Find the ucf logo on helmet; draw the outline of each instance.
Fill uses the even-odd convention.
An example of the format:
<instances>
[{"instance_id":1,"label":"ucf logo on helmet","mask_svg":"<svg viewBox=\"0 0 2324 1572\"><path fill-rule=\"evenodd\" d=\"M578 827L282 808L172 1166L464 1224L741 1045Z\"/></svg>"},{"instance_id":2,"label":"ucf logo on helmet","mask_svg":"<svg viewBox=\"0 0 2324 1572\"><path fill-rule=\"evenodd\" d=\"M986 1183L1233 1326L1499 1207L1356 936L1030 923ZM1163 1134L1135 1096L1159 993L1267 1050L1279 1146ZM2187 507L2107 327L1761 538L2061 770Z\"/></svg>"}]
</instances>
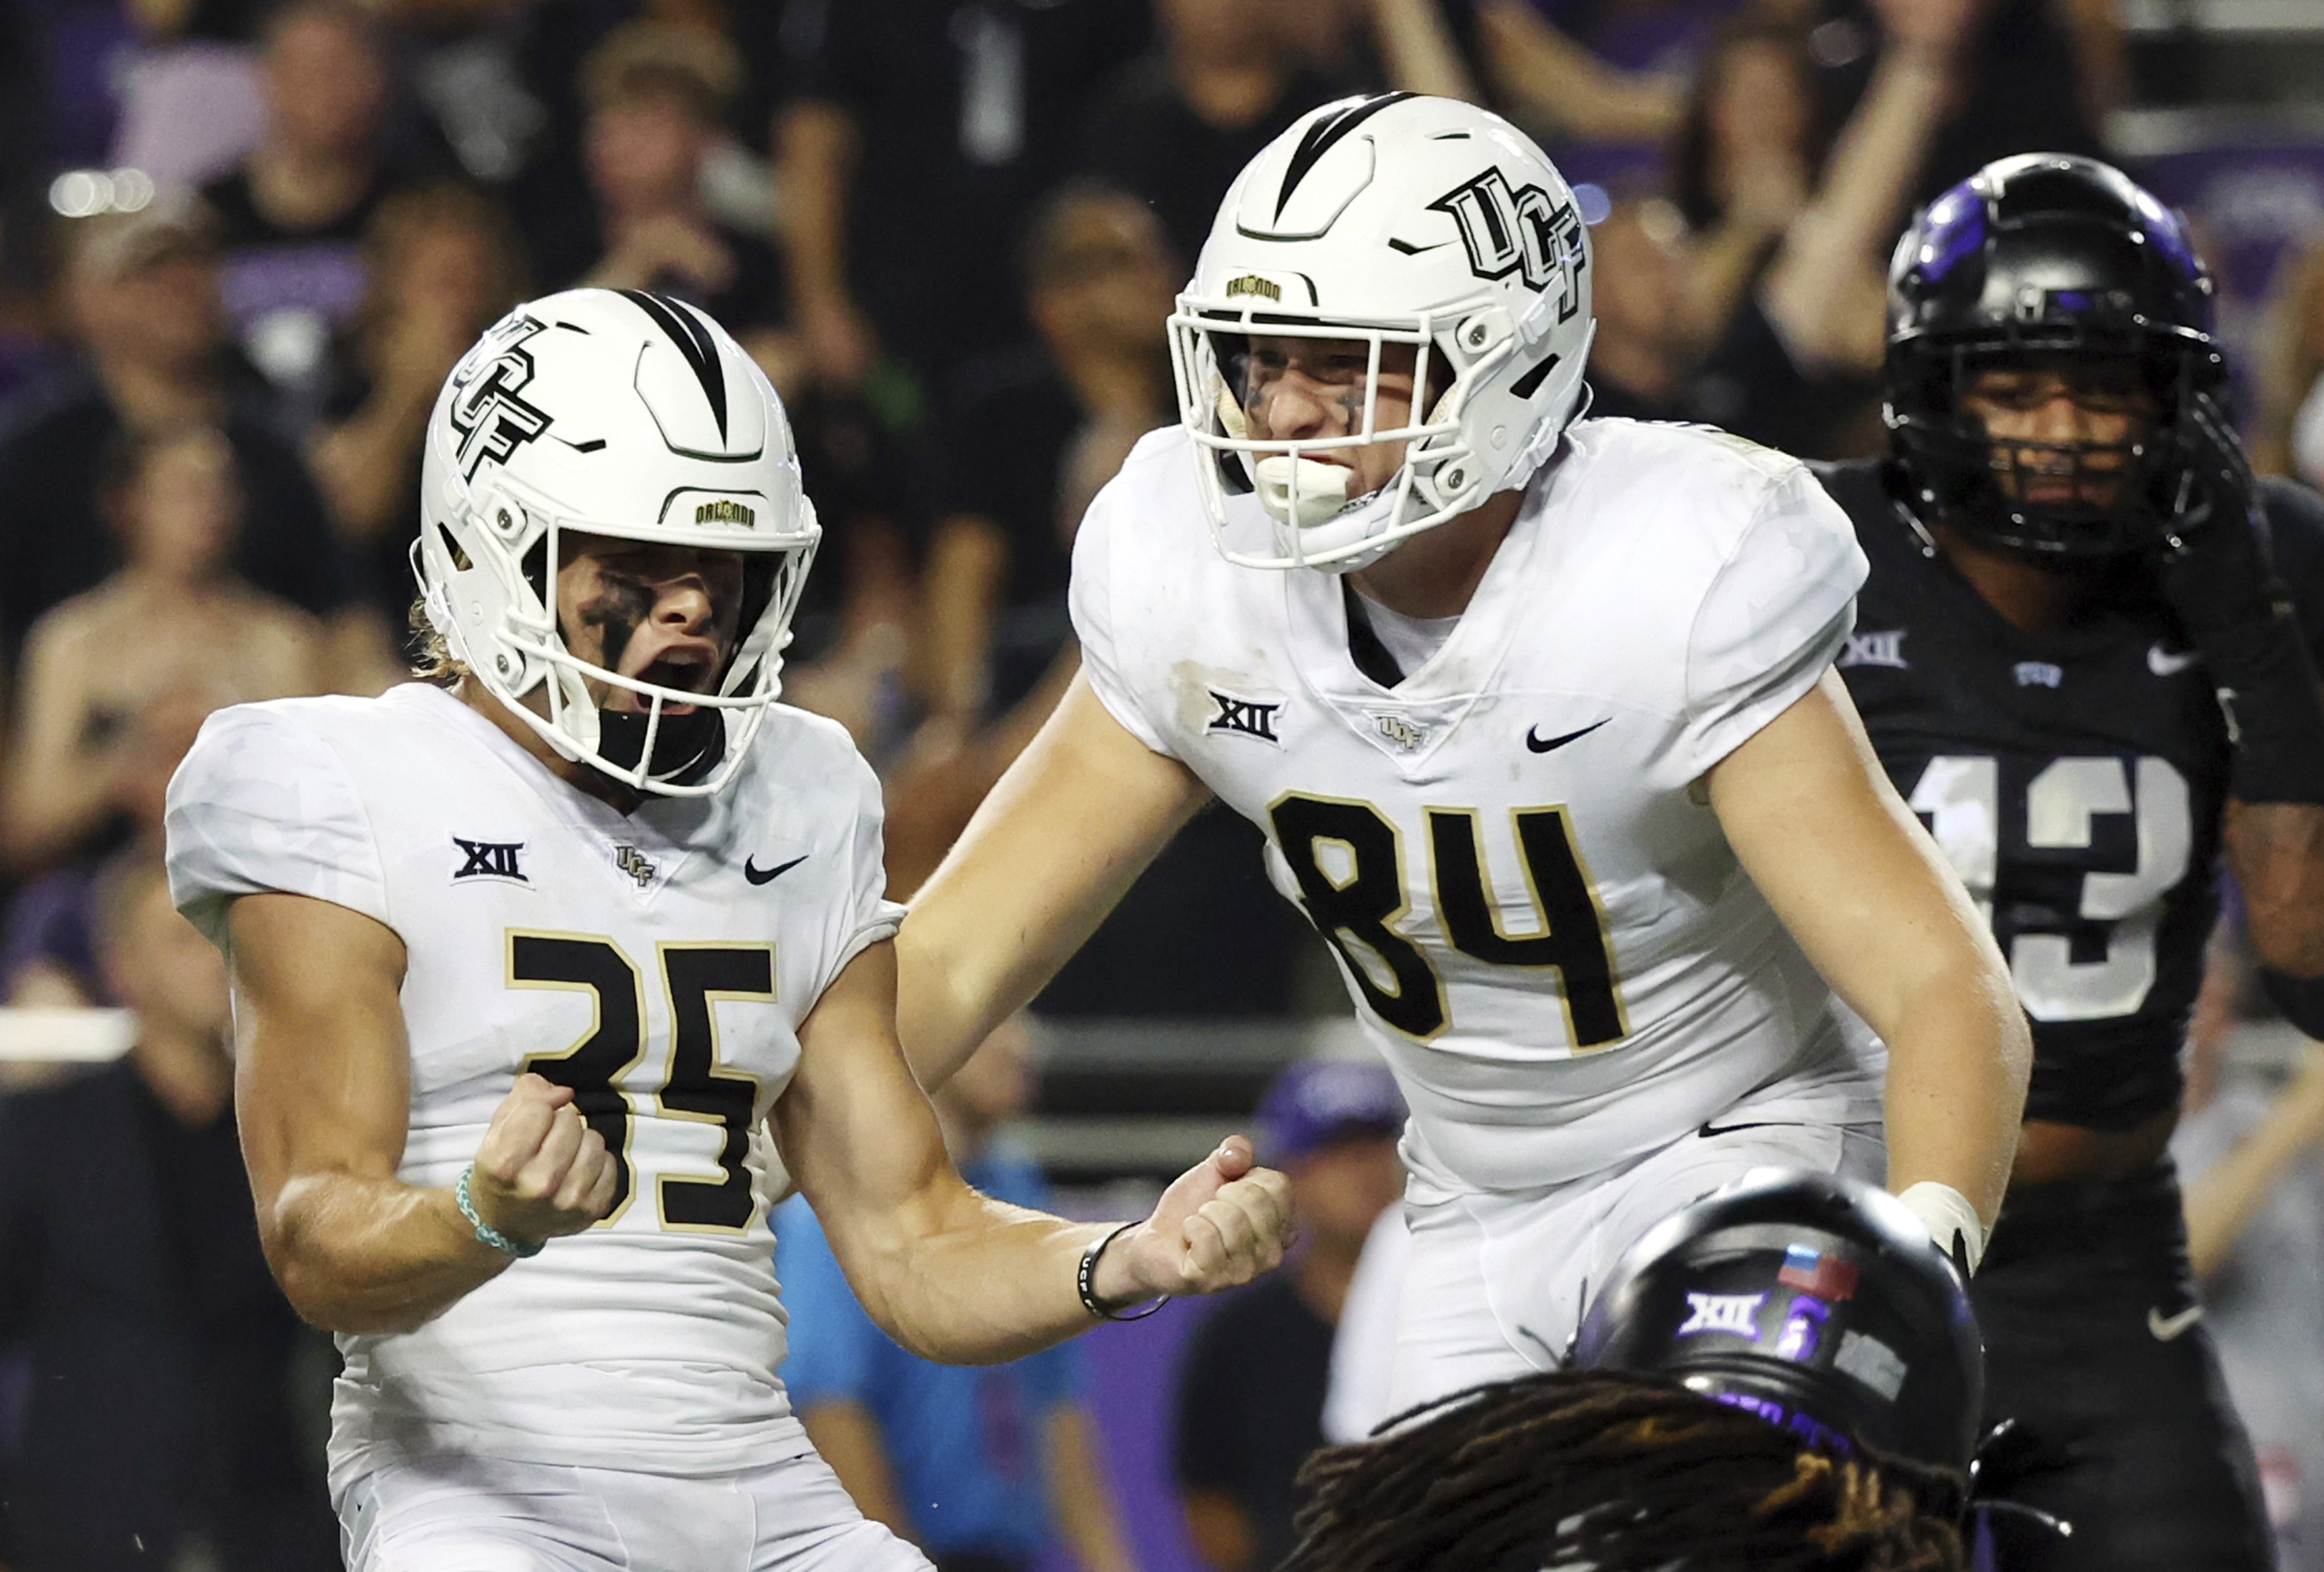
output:
<instances>
[{"instance_id":1,"label":"ucf logo on helmet","mask_svg":"<svg viewBox=\"0 0 2324 1572\"><path fill-rule=\"evenodd\" d=\"M1428 205L1431 209L1449 213L1460 228L1473 273L1480 278L1495 281L1521 271L1526 286L1537 291L1559 282L1559 321L1569 319L1579 310L1578 272L1584 264L1583 223L1570 202L1554 202L1542 186L1529 184L1513 190L1504 171L1494 167Z\"/></svg>"},{"instance_id":2,"label":"ucf logo on helmet","mask_svg":"<svg viewBox=\"0 0 2324 1572\"><path fill-rule=\"evenodd\" d=\"M463 476L472 479L484 458L504 463L518 448L540 436L549 425L549 416L518 395L534 375L533 357L521 346L544 328L541 323L528 317L512 316L477 344L466 365L454 372L449 419L459 437L458 463Z\"/></svg>"}]
</instances>

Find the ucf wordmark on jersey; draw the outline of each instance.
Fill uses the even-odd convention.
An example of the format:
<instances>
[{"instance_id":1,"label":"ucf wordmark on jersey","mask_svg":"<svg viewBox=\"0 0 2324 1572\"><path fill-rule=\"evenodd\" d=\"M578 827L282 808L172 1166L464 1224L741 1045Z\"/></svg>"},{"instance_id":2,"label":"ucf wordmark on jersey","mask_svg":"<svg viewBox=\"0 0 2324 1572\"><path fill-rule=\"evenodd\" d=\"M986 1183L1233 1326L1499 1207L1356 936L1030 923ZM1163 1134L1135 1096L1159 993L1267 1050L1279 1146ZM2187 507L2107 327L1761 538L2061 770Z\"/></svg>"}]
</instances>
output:
<instances>
[{"instance_id":1,"label":"ucf wordmark on jersey","mask_svg":"<svg viewBox=\"0 0 2324 1572\"><path fill-rule=\"evenodd\" d=\"M850 957L893 931L900 911L883 901L879 786L837 726L776 706L730 787L714 798L650 799L627 817L556 779L482 715L439 689L411 683L373 700L317 698L237 707L212 716L171 786L168 813L171 889L182 911L220 943L231 898L272 890L332 901L395 931L409 953L402 1003L410 1047L410 1128L398 1178L418 1187L450 1186L473 1157L493 1112L525 1069L567 1086L621 1165L612 1215L584 1234L554 1240L412 1333L343 1336L331 1453L336 1486L396 1459L445 1453L679 1475L711 1475L776 1462L808 1450L775 1375L786 1349L769 1231L767 1114L797 1065L798 1025Z\"/></svg>"},{"instance_id":2,"label":"ucf wordmark on jersey","mask_svg":"<svg viewBox=\"0 0 2324 1572\"><path fill-rule=\"evenodd\" d=\"M1332 945L1366 1025L1397 1072L1414 1113L1406 1144L1419 1193L1524 1189L1572 1180L1666 1144L1760 1089L1788 1082L1834 1124L1878 1116L1878 1051L1825 988L1738 865L1697 786L1705 771L1815 685L1843 642L1866 564L1846 520L1797 461L1703 429L1600 420L1574 426L1565 452L1533 481L1515 526L1444 646L1391 689L1362 674L1351 653L1342 579L1315 570L1265 571L1232 565L1212 548L1184 430L1150 433L1093 505L1076 540L1073 611L1092 685L1111 713L1151 749L1179 760L1267 835L1269 875ZM1266 520L1247 495L1229 525L1263 541Z\"/></svg>"}]
</instances>

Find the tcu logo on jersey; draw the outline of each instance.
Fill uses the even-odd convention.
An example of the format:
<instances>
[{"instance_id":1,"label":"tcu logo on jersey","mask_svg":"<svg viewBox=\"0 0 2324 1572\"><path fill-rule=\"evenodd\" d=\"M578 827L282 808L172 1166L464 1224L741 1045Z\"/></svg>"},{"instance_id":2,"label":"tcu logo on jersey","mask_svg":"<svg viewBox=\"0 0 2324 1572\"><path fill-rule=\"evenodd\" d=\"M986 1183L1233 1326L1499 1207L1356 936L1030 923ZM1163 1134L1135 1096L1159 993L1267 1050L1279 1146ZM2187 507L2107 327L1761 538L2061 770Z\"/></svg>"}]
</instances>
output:
<instances>
[{"instance_id":1,"label":"tcu logo on jersey","mask_svg":"<svg viewBox=\"0 0 2324 1572\"><path fill-rule=\"evenodd\" d=\"M1578 274L1584 263L1582 222L1571 203L1554 203L1541 186L1530 185L1512 190L1504 171L1495 167L1430 204L1431 209L1449 213L1460 229L1474 274L1481 279L1497 280L1519 272L1528 290L1545 291L1554 282L1559 285L1558 320L1572 319L1579 308Z\"/></svg>"},{"instance_id":2,"label":"tcu logo on jersey","mask_svg":"<svg viewBox=\"0 0 2324 1572\"><path fill-rule=\"evenodd\" d=\"M534 375L534 363L522 343L544 329L542 324L530 318L508 319L486 335L454 375L449 419L460 437L458 461L463 476L472 479L485 458L504 463L518 448L538 437L550 425L549 415L519 396Z\"/></svg>"}]
</instances>

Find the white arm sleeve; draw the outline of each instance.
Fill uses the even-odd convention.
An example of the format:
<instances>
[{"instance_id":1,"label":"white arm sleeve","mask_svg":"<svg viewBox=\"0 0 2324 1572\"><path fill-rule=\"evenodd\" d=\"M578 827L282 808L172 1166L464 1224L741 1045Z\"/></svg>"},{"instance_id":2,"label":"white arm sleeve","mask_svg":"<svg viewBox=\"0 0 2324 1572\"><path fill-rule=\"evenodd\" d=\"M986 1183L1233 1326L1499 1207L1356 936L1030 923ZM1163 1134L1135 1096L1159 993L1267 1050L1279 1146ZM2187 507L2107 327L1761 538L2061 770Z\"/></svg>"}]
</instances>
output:
<instances>
[{"instance_id":1,"label":"white arm sleeve","mask_svg":"<svg viewBox=\"0 0 2324 1572\"><path fill-rule=\"evenodd\" d=\"M1854 597L1869 570L1849 519L1803 466L1775 482L1699 605L1688 642L1685 742L1693 774L1705 772L1805 694L1819 681L1853 626Z\"/></svg>"},{"instance_id":2,"label":"white arm sleeve","mask_svg":"<svg viewBox=\"0 0 2324 1572\"><path fill-rule=\"evenodd\" d=\"M363 797L340 756L323 738L276 707L248 704L212 714L170 783L165 813L168 873L177 908L221 948L226 947L225 909L235 897L278 891L332 902L393 928L383 870Z\"/></svg>"},{"instance_id":3,"label":"white arm sleeve","mask_svg":"<svg viewBox=\"0 0 2324 1572\"><path fill-rule=\"evenodd\" d=\"M1175 756L1137 703L1135 686L1122 670L1115 615L1113 531L1124 521L1123 480L1120 476L1098 492L1074 538L1069 601L1072 622L1081 648L1082 668L1093 691L1114 718L1150 750L1167 756Z\"/></svg>"}]
</instances>

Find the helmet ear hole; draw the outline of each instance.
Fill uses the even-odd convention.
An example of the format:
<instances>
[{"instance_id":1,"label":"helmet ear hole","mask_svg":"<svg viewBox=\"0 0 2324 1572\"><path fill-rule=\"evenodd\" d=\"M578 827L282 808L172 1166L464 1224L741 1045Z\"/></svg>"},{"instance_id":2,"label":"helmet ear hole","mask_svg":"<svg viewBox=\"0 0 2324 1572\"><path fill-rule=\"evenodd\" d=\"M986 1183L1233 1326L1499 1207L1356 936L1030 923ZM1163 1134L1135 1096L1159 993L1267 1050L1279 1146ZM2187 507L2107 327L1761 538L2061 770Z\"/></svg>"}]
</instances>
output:
<instances>
[{"instance_id":1,"label":"helmet ear hole","mask_svg":"<svg viewBox=\"0 0 2324 1572\"><path fill-rule=\"evenodd\" d=\"M553 610L553 603L550 596L547 567L548 537L544 534L528 549L521 560L521 570L542 606Z\"/></svg>"},{"instance_id":2,"label":"helmet ear hole","mask_svg":"<svg viewBox=\"0 0 2324 1572\"><path fill-rule=\"evenodd\" d=\"M1563 356L1553 351L1512 384L1510 389L1511 395L1521 401L1529 400L1540 386L1563 361Z\"/></svg>"}]
</instances>

